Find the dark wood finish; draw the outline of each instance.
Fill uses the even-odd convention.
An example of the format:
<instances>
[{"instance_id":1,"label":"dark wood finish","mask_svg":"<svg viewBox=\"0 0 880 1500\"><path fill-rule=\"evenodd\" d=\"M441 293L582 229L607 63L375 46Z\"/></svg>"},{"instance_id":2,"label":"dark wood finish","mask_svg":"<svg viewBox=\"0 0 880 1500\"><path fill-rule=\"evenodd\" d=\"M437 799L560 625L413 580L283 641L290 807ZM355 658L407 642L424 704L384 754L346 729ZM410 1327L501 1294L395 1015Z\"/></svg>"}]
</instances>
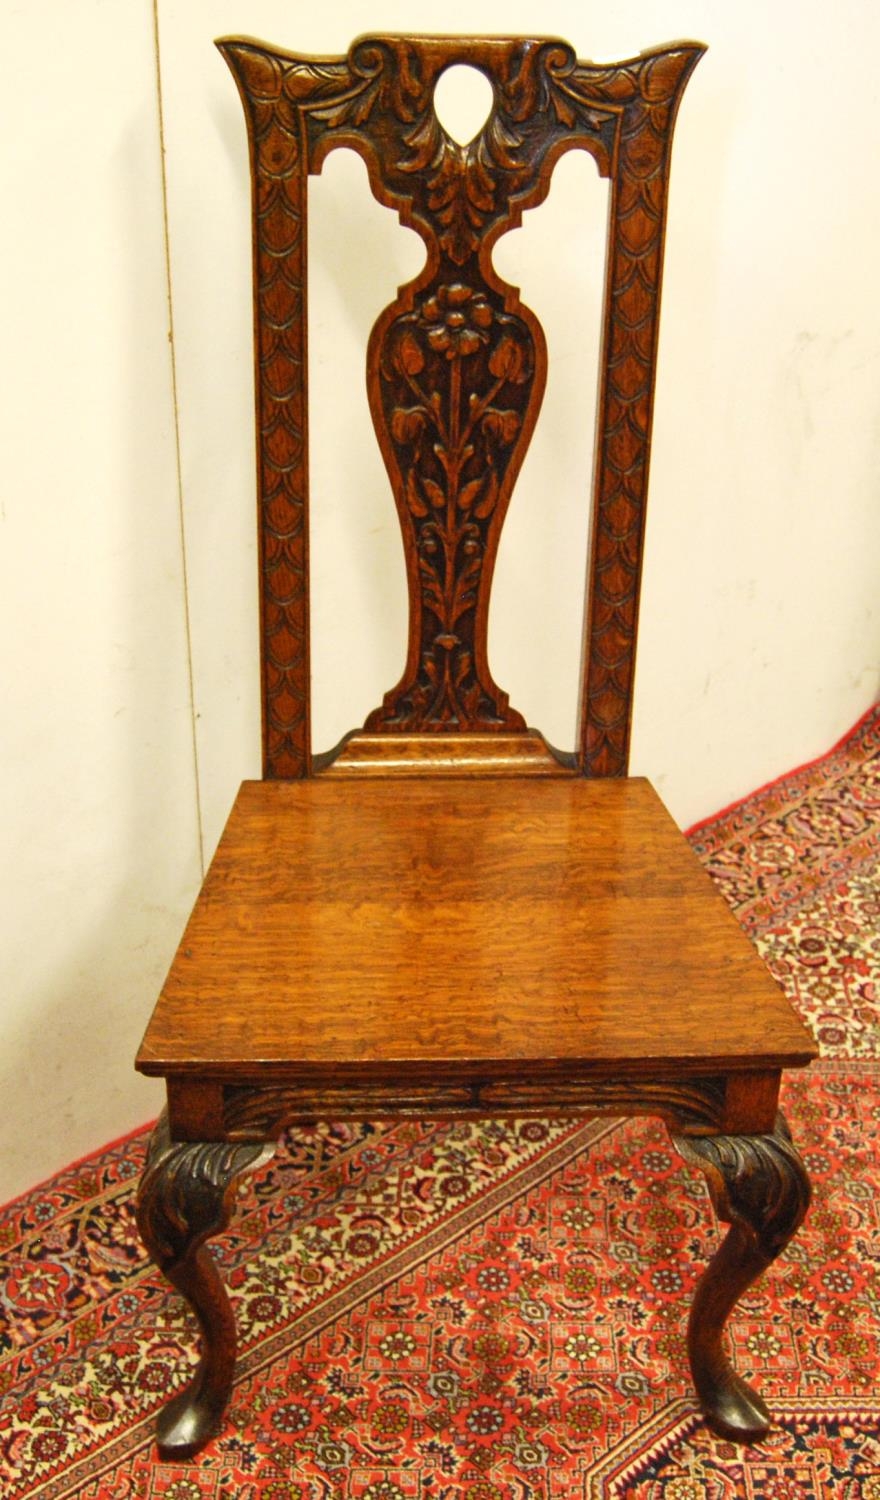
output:
<instances>
[{"instance_id":1,"label":"dark wood finish","mask_svg":"<svg viewBox=\"0 0 880 1500\"><path fill-rule=\"evenodd\" d=\"M766 1436L771 1420L762 1398L733 1370L721 1344L724 1326L739 1297L784 1249L803 1220L810 1202L810 1185L804 1166L794 1147L785 1121L781 1113L771 1134L742 1136L674 1137L684 1158L705 1171L716 1211L732 1227L698 1284L689 1320L688 1341L693 1379L708 1422L715 1432L734 1441L755 1442Z\"/></svg>"},{"instance_id":2,"label":"dark wood finish","mask_svg":"<svg viewBox=\"0 0 880 1500\"><path fill-rule=\"evenodd\" d=\"M271 1146L222 1143L174 1143L164 1115L152 1136L138 1200L138 1224L142 1239L156 1264L183 1295L197 1316L202 1336L202 1356L191 1383L165 1406L159 1417L157 1433L160 1454L169 1459L191 1458L219 1429L231 1387L235 1364L236 1336L232 1311L213 1258L205 1248L205 1241L228 1224L237 1177L271 1156Z\"/></svg>"},{"instance_id":3,"label":"dark wood finish","mask_svg":"<svg viewBox=\"0 0 880 1500\"><path fill-rule=\"evenodd\" d=\"M725 1321L740 1294L795 1231L809 1198L805 1172L777 1115L781 1069L810 1062L816 1049L646 781L626 778L669 157L677 101L702 49L688 43L605 68L582 64L561 41L382 37L357 41L346 58L300 58L242 39L220 44L238 82L248 122L253 168L264 782L243 785L138 1055L139 1070L166 1078L169 1111L155 1133L138 1203L146 1247L199 1317L204 1353L194 1379L159 1418L160 1451L168 1458L191 1457L219 1427L234 1369L235 1335L230 1307L204 1242L227 1223L235 1182L286 1125L322 1117L653 1114L667 1121L684 1155L706 1171L719 1212L733 1227L698 1288L688 1335L694 1379L708 1422L727 1436L752 1441L767 1429L764 1404L731 1370L720 1345ZM307 175L341 144L364 155L375 195L426 240L427 265L378 318L368 347L368 397L403 531L410 595L409 649L401 682L337 749L312 760L308 715L308 583L305 268ZM539 323L491 267L492 244L546 195L555 160L572 146L588 150L612 186L583 693L578 750L561 755L526 725L492 678L485 650L489 594L501 523L538 413L547 367ZM443 68L460 61L482 68L494 87L491 115L469 147L450 141L433 113L433 88Z\"/></svg>"},{"instance_id":4,"label":"dark wood finish","mask_svg":"<svg viewBox=\"0 0 880 1500\"><path fill-rule=\"evenodd\" d=\"M612 190L579 764L587 775L625 775L628 754L670 147L677 103L703 48L692 43L652 52L610 67L579 63L568 45L558 40L367 37L356 41L346 58L303 58L241 38L218 43L239 85L248 124L253 169L263 661L264 773L268 778L308 775L307 389L305 307L306 181L335 146L352 147L366 159L374 195L424 238L427 266L379 317L368 350L368 395L403 530L410 596L409 648L403 678L366 721L371 732L521 732L526 726L489 673L486 646L489 592L501 525L540 407L546 376L546 350L540 323L492 267L491 246L546 196L555 160L572 147L589 151ZM493 85L494 105L485 126L467 147L451 140L437 120L432 95L439 73L453 61L480 67Z\"/></svg>"}]
</instances>

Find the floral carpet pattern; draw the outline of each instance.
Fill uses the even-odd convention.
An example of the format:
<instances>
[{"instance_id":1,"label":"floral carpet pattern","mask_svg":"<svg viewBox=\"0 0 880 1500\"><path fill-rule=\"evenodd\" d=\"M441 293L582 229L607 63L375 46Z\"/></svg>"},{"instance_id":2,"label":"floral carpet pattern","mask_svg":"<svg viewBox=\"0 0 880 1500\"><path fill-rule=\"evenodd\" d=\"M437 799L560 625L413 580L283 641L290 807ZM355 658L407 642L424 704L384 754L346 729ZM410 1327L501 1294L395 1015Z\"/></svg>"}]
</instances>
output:
<instances>
[{"instance_id":1,"label":"floral carpet pattern","mask_svg":"<svg viewBox=\"0 0 880 1500\"><path fill-rule=\"evenodd\" d=\"M880 1202L878 1160L880 1129L880 708L829 755L692 831L692 844L820 1041L824 1059L786 1082L785 1108L814 1182L814 1205L795 1242L741 1302L730 1326L737 1365L759 1384L777 1419L768 1441L746 1452L709 1435L697 1414L686 1372L684 1326L693 1285L719 1237L702 1178L683 1166L658 1122L544 1121L330 1125L290 1135L270 1166L247 1180L230 1230L215 1245L243 1330L237 1382L224 1431L192 1465L159 1463L151 1441L154 1415L194 1358L194 1326L180 1299L149 1265L137 1239L132 1205L148 1132L102 1151L0 1211L0 1495L18 1500L489 1500L880 1500Z\"/></svg>"}]
</instances>

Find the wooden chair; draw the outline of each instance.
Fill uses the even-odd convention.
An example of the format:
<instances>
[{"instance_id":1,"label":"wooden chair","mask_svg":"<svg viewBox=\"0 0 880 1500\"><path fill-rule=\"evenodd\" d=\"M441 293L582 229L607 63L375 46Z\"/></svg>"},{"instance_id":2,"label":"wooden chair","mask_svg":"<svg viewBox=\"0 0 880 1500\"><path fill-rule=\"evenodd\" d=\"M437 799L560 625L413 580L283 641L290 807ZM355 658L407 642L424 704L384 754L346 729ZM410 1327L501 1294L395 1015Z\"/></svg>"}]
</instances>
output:
<instances>
[{"instance_id":1,"label":"wooden chair","mask_svg":"<svg viewBox=\"0 0 880 1500\"><path fill-rule=\"evenodd\" d=\"M733 1440L760 1439L770 1420L761 1399L733 1371L722 1349L722 1326L740 1294L785 1246L807 1209L809 1182L777 1107L781 1069L809 1063L816 1049L646 780L626 777L670 147L677 102L703 49L686 43L606 67L582 63L558 40L360 38L345 58L303 58L241 38L219 43L245 103L253 167L264 780L243 784L138 1055L139 1070L166 1078L168 1106L152 1140L139 1198L139 1227L152 1257L198 1315L204 1352L192 1383L159 1414L160 1453L190 1457L219 1429L234 1373L234 1317L205 1241L227 1224L237 1176L265 1159L282 1128L318 1118L603 1114L661 1116L684 1158L705 1170L718 1213L732 1225L697 1289L688 1331L693 1380L709 1426ZM335 752L313 759L310 751L305 288L306 178L337 145L363 155L375 196L425 239L427 266L378 318L368 348L368 398L405 541L410 614L404 677ZM547 358L540 324L491 266L492 244L546 195L555 160L572 146L589 151L612 188L579 748L560 755L529 727L490 676L486 645L489 591L502 520L541 405ZM490 79L495 101L485 126L467 148L449 138L432 108L437 76L452 63L472 64Z\"/></svg>"}]
</instances>

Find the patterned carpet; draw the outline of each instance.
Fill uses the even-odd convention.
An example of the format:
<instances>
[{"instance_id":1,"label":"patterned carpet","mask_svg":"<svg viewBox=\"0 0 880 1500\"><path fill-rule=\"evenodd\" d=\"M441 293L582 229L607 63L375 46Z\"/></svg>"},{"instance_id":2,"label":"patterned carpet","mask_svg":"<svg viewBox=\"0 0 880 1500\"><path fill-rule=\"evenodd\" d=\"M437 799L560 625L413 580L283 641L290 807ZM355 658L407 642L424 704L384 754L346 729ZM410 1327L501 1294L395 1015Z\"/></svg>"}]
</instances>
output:
<instances>
[{"instance_id":1,"label":"patterned carpet","mask_svg":"<svg viewBox=\"0 0 880 1500\"><path fill-rule=\"evenodd\" d=\"M741 1500L880 1500L880 1215L878 1211L880 891L880 708L834 752L693 831L692 843L822 1044L823 1062L788 1081L784 1105L814 1181L814 1206L796 1241L742 1302L731 1326L738 1367L759 1383L778 1421L767 1442L746 1453L708 1435L696 1413L685 1371L684 1321L693 1284L719 1237L702 1179L683 1166L656 1122L329 1125L290 1139L271 1167L246 1182L233 1226L216 1247L246 1335L225 1433L190 1467L158 1463L152 1449L152 1418L192 1356L193 1329L183 1305L146 1263L134 1230L133 1195L147 1133L101 1152L0 1212L0 1293L7 1322L0 1365L0 1491L7 1500L141 1500L453 1500Z\"/></svg>"}]
</instances>

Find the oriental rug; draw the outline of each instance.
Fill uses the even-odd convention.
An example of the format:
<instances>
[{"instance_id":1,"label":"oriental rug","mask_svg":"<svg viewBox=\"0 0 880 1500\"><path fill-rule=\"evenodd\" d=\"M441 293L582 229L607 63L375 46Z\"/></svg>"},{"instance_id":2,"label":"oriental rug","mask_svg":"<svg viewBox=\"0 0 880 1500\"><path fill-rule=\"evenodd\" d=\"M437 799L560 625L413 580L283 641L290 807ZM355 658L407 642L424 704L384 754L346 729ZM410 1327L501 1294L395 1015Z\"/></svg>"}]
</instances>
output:
<instances>
[{"instance_id":1,"label":"oriental rug","mask_svg":"<svg viewBox=\"0 0 880 1500\"><path fill-rule=\"evenodd\" d=\"M776 1418L769 1440L747 1452L708 1435L697 1413L686 1371L684 1328L691 1291L719 1236L702 1179L683 1166L659 1123L536 1120L484 1124L328 1125L290 1135L272 1165L245 1183L231 1230L214 1244L239 1314L242 1343L237 1383L223 1434L190 1466L160 1463L152 1446L153 1417L193 1357L194 1329L180 1299L148 1264L134 1230L133 1201L148 1131L106 1148L0 1211L0 1286L5 1324L0 1362L0 1494L11 1500L469 1500L880 1500L880 1209L878 1199L880 1120L880 708L828 755L691 831L693 846L822 1044L822 1062L786 1082L785 1107L814 1182L814 1206L793 1245L740 1303L730 1328L739 1369L757 1380Z\"/></svg>"}]
</instances>

